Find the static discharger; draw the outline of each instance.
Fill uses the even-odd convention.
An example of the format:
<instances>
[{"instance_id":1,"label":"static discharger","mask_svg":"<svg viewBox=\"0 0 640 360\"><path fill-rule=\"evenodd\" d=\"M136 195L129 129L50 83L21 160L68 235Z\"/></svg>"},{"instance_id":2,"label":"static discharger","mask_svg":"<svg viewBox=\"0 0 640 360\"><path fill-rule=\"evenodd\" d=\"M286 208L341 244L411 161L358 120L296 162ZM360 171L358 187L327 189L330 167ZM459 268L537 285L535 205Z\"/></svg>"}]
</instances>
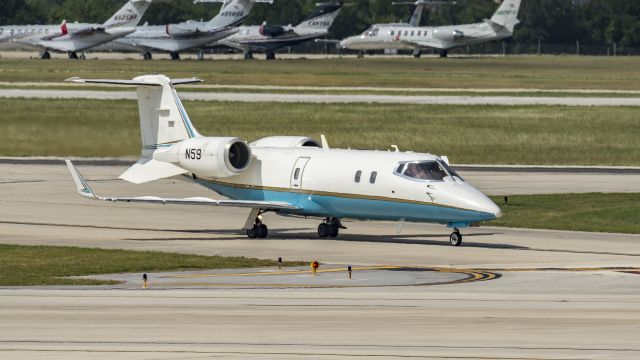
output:
<instances>
[{"instance_id":1,"label":"static discharger","mask_svg":"<svg viewBox=\"0 0 640 360\"><path fill-rule=\"evenodd\" d=\"M314 260L310 265L312 269L314 277L316 274L317 276L317 271L320 265L319 262Z\"/></svg>"},{"instance_id":2,"label":"static discharger","mask_svg":"<svg viewBox=\"0 0 640 360\"><path fill-rule=\"evenodd\" d=\"M148 287L148 277L146 273L144 273L142 279L143 277L143 284L142 288L145 289L149 288Z\"/></svg>"}]
</instances>

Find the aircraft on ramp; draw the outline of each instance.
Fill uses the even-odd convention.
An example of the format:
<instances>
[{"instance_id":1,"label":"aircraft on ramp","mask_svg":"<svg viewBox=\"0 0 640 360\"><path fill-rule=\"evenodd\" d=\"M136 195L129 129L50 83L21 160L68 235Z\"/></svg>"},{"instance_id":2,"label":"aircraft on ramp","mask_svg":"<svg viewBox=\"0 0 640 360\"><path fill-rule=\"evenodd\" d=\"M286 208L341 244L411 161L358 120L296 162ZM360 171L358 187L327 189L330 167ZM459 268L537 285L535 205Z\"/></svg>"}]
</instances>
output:
<instances>
[{"instance_id":1,"label":"aircraft on ramp","mask_svg":"<svg viewBox=\"0 0 640 360\"><path fill-rule=\"evenodd\" d=\"M360 35L348 37L339 43L340 48L344 48L364 51L386 49L413 50L414 57L419 57L421 50L428 48L440 49L440 57L447 57L448 50L452 48L508 38L512 36L515 27L519 22L517 17L522 0L504 0L492 17L480 23L459 25L432 27L418 27L407 25L384 24L372 27Z\"/></svg>"},{"instance_id":2,"label":"aircraft on ramp","mask_svg":"<svg viewBox=\"0 0 640 360\"><path fill-rule=\"evenodd\" d=\"M50 59L50 50L67 53L70 59L78 59L78 53L132 33L151 3L151 0L130 0L111 17L104 24L64 23L60 25L28 25L0 26L0 48L11 49L27 47L42 50L41 59Z\"/></svg>"},{"instance_id":3,"label":"aircraft on ramp","mask_svg":"<svg viewBox=\"0 0 640 360\"><path fill-rule=\"evenodd\" d=\"M75 83L100 83L136 86L139 108L142 144L141 159L122 174L121 179L137 184L180 175L186 180L199 184L230 199L218 200L203 197L181 198L164 198L153 196L129 197L101 197L95 194L70 161L66 162L76 184L78 193L86 198L117 202L133 202L237 207L252 208L244 225L248 238L265 238L268 234L268 227L262 223L260 215L267 212L291 216L320 218L319 237L336 237L343 226L340 219L383 220L442 223L455 229L450 236L450 243L458 247L463 241L458 229L478 222L496 219L501 215L500 208L481 192L466 182L449 166L446 158L424 153L330 149L323 136L321 144L305 136L275 136L263 138L249 144L241 139L222 135L210 137L200 135L193 125L175 90L174 85L196 83L199 79L170 79L162 75L146 75L129 80L67 79Z\"/></svg>"},{"instance_id":4,"label":"aircraft on ramp","mask_svg":"<svg viewBox=\"0 0 640 360\"><path fill-rule=\"evenodd\" d=\"M127 50L142 51L144 59L152 59L151 51L158 51L169 52L172 59L177 60L180 52L195 48L200 48L212 42L216 42L237 32L237 27L248 15L255 3L273 3L273 0L202 0L196 2L222 2L223 4L218 14L208 22L190 21L181 23L156 26L140 26L132 33L104 46L105 49L114 50Z\"/></svg>"},{"instance_id":5,"label":"aircraft on ramp","mask_svg":"<svg viewBox=\"0 0 640 360\"><path fill-rule=\"evenodd\" d=\"M333 2L319 3L311 14L296 26L289 25L285 26L277 25L272 25L265 23L259 26L241 26L238 32L231 36L211 45L222 45L242 50L244 54L245 59L249 59L253 58L253 52L257 51L261 51L265 52L267 61L275 59L275 55L274 51L285 46L291 46L322 37L327 35L329 29L338 15L343 5L339 0Z\"/></svg>"}]
</instances>

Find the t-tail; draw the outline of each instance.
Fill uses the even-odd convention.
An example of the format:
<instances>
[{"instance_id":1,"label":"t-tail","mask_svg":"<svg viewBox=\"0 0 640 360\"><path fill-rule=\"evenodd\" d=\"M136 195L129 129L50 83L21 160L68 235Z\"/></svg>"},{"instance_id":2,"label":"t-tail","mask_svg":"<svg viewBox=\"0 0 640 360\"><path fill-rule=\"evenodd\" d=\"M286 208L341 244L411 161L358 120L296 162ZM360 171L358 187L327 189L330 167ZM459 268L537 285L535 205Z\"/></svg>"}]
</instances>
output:
<instances>
[{"instance_id":1,"label":"t-tail","mask_svg":"<svg viewBox=\"0 0 640 360\"><path fill-rule=\"evenodd\" d=\"M219 13L206 24L211 29L218 29L236 26L240 25L247 17L252 9L255 3L267 3L272 4L274 0L210 0L209 2L222 2L222 6Z\"/></svg>"},{"instance_id":2,"label":"t-tail","mask_svg":"<svg viewBox=\"0 0 640 360\"><path fill-rule=\"evenodd\" d=\"M130 0L109 19L102 25L106 28L123 27L136 27L151 3L151 0Z\"/></svg>"},{"instance_id":3,"label":"t-tail","mask_svg":"<svg viewBox=\"0 0 640 360\"><path fill-rule=\"evenodd\" d=\"M318 3L316 7L312 13L293 29L297 33L304 33L326 31L329 29L338 15L343 5L343 1L331 1L333 2Z\"/></svg>"},{"instance_id":4,"label":"t-tail","mask_svg":"<svg viewBox=\"0 0 640 360\"><path fill-rule=\"evenodd\" d=\"M78 83L93 83L127 85L136 86L138 102L142 148L140 160L119 177L136 184L186 173L187 171L169 162L153 159L159 155L157 150L168 149L173 145L184 140L202 137L194 127L175 90L173 85L201 82L201 80L195 78L183 79L170 79L163 75L148 75L137 77L131 80L88 79L72 78L67 80Z\"/></svg>"},{"instance_id":5,"label":"t-tail","mask_svg":"<svg viewBox=\"0 0 640 360\"><path fill-rule=\"evenodd\" d=\"M490 20L490 22L496 25L503 27L511 33L513 33L515 27L519 22L518 18L517 18L519 10L521 4L521 0L504 0L503 2L494 14Z\"/></svg>"}]
</instances>

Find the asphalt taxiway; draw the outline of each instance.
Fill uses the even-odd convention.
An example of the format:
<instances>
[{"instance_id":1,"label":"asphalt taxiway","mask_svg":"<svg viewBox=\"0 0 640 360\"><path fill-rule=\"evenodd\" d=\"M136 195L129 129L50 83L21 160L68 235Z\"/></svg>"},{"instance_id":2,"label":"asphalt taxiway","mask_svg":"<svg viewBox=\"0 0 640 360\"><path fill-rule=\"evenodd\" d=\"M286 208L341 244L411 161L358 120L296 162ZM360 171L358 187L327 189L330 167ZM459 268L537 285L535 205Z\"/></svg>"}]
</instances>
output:
<instances>
[{"instance_id":1,"label":"asphalt taxiway","mask_svg":"<svg viewBox=\"0 0 640 360\"><path fill-rule=\"evenodd\" d=\"M607 234L484 227L465 230L465 245L457 249L448 245L448 230L441 226L406 224L401 234L396 234L396 224L385 222L350 222L338 239L318 239L315 233L316 221L264 215L272 236L265 240L249 240L239 230L248 211L240 209L105 203L79 197L64 165L0 164L0 242L169 251L185 253L235 255L288 260L320 260L321 272L314 277L308 269L261 269L220 272L150 273L150 289L141 290L141 274L105 275L125 282L120 285L89 288L0 288L0 357L13 359L118 357L123 359L264 358L344 359L349 358L572 359L639 359L638 325L640 321L640 235ZM509 189L523 193L543 189L536 184L543 178L558 191L565 191L574 176L584 176L583 191L607 191L629 183L627 191L638 191L637 173L501 172L467 170L462 175L483 190L502 195L505 181L519 184ZM144 185L132 185L116 179L126 165L94 166L78 166L96 192L108 195L214 196L189 182L164 180ZM345 267L353 264L353 279L348 280Z\"/></svg>"},{"instance_id":2,"label":"asphalt taxiway","mask_svg":"<svg viewBox=\"0 0 640 360\"><path fill-rule=\"evenodd\" d=\"M438 95L391 95L369 94L294 94L225 92L188 92L180 91L179 96L184 100L249 102L310 103L373 103L396 104L445 105L500 105L504 106L517 105L543 105L582 106L640 106L640 97L597 97L581 96L577 97L525 96L487 96L483 95L473 96ZM7 98L71 99L126 100L137 100L136 92L128 91L73 90L15 89L0 89L0 97Z\"/></svg>"}]
</instances>

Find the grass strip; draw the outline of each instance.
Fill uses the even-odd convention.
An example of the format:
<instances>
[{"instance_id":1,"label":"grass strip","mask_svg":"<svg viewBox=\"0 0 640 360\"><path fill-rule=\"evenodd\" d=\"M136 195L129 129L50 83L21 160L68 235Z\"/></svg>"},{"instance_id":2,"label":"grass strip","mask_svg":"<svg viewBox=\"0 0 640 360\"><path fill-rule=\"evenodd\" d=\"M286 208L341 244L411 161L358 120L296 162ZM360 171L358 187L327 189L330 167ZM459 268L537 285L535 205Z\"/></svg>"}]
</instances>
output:
<instances>
[{"instance_id":1,"label":"grass strip","mask_svg":"<svg viewBox=\"0 0 640 360\"><path fill-rule=\"evenodd\" d=\"M486 224L490 226L581 231L640 234L640 193L587 193L583 194L520 195L508 196L508 205L505 205L503 196L495 196L491 198L502 208L503 216L499 219Z\"/></svg>"},{"instance_id":2,"label":"grass strip","mask_svg":"<svg viewBox=\"0 0 640 360\"><path fill-rule=\"evenodd\" d=\"M640 149L638 142L640 123L637 119L637 108L629 107L495 106L415 105L389 104L321 104L282 103L201 102L184 102L188 112L199 132L208 136L236 136L249 141L272 135L304 135L316 138L325 133L332 147L388 150L391 144L397 144L402 149L450 156L452 163L504 164L640 166ZM58 156L109 157L136 156L141 152L137 101L115 100L0 99L0 128L0 156Z\"/></svg>"},{"instance_id":3,"label":"grass strip","mask_svg":"<svg viewBox=\"0 0 640 360\"><path fill-rule=\"evenodd\" d=\"M71 276L78 276L113 273L174 271L198 269L222 269L268 267L277 265L276 261L270 260L240 257L206 256L150 251L138 251L106 249L53 246L29 246L0 244L0 286L68 285L108 285L116 282L89 279L67 278ZM286 266L305 265L301 262L284 262Z\"/></svg>"}]
</instances>

